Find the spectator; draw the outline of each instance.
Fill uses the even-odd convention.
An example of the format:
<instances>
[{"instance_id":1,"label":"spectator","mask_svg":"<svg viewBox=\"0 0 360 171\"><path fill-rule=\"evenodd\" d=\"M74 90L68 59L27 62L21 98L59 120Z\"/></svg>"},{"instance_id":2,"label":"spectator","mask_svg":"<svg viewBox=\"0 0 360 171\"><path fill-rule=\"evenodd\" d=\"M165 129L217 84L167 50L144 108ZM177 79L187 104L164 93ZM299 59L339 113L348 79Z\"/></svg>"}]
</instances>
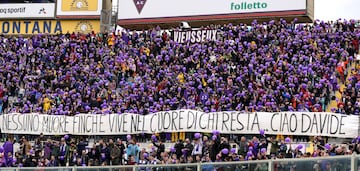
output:
<instances>
[{"instance_id":1,"label":"spectator","mask_svg":"<svg viewBox=\"0 0 360 171\"><path fill-rule=\"evenodd\" d=\"M185 148L183 150L183 155L184 153L186 157L187 156L191 155L191 151L192 152L194 147L192 143L191 143L189 138L186 138L185 141Z\"/></svg>"},{"instance_id":2,"label":"spectator","mask_svg":"<svg viewBox=\"0 0 360 171\"><path fill-rule=\"evenodd\" d=\"M67 166L70 155L69 157L69 147L66 143L65 138L61 138L60 146L58 155L59 165L62 166Z\"/></svg>"},{"instance_id":3,"label":"spectator","mask_svg":"<svg viewBox=\"0 0 360 171\"><path fill-rule=\"evenodd\" d=\"M23 161L24 165L22 166L27 167L33 167L37 166L37 161L34 157L34 152L32 149L28 151L24 157Z\"/></svg>"},{"instance_id":4,"label":"spectator","mask_svg":"<svg viewBox=\"0 0 360 171\"><path fill-rule=\"evenodd\" d=\"M89 162L89 158L86 152L86 150L83 150L81 153L80 157L77 159L77 166L88 166Z\"/></svg>"},{"instance_id":5,"label":"spectator","mask_svg":"<svg viewBox=\"0 0 360 171\"><path fill-rule=\"evenodd\" d=\"M38 153L42 151L43 150L43 146L42 143L38 137L37 139L35 139L34 145L35 153Z\"/></svg>"},{"instance_id":6,"label":"spectator","mask_svg":"<svg viewBox=\"0 0 360 171\"><path fill-rule=\"evenodd\" d=\"M175 154L176 152L177 159L179 159L182 154L182 150L184 149L184 144L182 140L180 139L179 138L177 142L174 146L174 147L176 151Z\"/></svg>"},{"instance_id":7,"label":"spectator","mask_svg":"<svg viewBox=\"0 0 360 171\"><path fill-rule=\"evenodd\" d=\"M121 166L123 163L123 161L124 157L123 159L124 154L125 146L122 141L123 140L119 139L117 141L117 145L119 149L120 153L119 155L119 159Z\"/></svg>"},{"instance_id":8,"label":"spectator","mask_svg":"<svg viewBox=\"0 0 360 171\"><path fill-rule=\"evenodd\" d=\"M74 140L71 140L69 150L69 166L75 166L77 162L77 156L80 155L81 155L81 153L79 154L78 155L77 150L78 152L76 144Z\"/></svg>"},{"instance_id":9,"label":"spectator","mask_svg":"<svg viewBox=\"0 0 360 171\"><path fill-rule=\"evenodd\" d=\"M11 156L14 154L14 147L13 142L9 136L8 138L6 138L7 140L3 145L4 154L9 154L10 152ZM4 159L7 160L8 160L8 155L4 155Z\"/></svg>"},{"instance_id":10,"label":"spectator","mask_svg":"<svg viewBox=\"0 0 360 171\"><path fill-rule=\"evenodd\" d=\"M110 153L110 151L107 145L103 140L104 139L100 139L99 141L99 145L96 147L99 155L100 155L98 160L100 164L100 165L104 166L109 165Z\"/></svg>"},{"instance_id":11,"label":"spectator","mask_svg":"<svg viewBox=\"0 0 360 171\"><path fill-rule=\"evenodd\" d=\"M221 138L221 139L219 147L221 149L230 149L230 145L227 139L228 138L222 137Z\"/></svg>"},{"instance_id":12,"label":"spectator","mask_svg":"<svg viewBox=\"0 0 360 171\"><path fill-rule=\"evenodd\" d=\"M196 156L200 156L204 153L202 153L203 148L203 144L201 140L201 138L195 138L194 141L194 147L192 151L192 154L191 155Z\"/></svg>"},{"instance_id":13,"label":"spectator","mask_svg":"<svg viewBox=\"0 0 360 171\"><path fill-rule=\"evenodd\" d=\"M24 156L29 154L31 149L32 149L32 147L30 143L29 143L25 137L22 137L21 142L20 148L21 152L22 155Z\"/></svg>"},{"instance_id":14,"label":"spectator","mask_svg":"<svg viewBox=\"0 0 360 171\"><path fill-rule=\"evenodd\" d=\"M81 135L80 140L77 144L77 153L80 154L81 154L83 150L86 150L86 146L88 146L88 143Z\"/></svg>"},{"instance_id":15,"label":"spectator","mask_svg":"<svg viewBox=\"0 0 360 171\"><path fill-rule=\"evenodd\" d=\"M156 154L159 160L160 159L161 161L161 153L165 152L165 144L164 146L163 141L161 138L159 141L159 144L156 144L155 141L152 142L155 147L157 147L157 151Z\"/></svg>"},{"instance_id":16,"label":"spectator","mask_svg":"<svg viewBox=\"0 0 360 171\"><path fill-rule=\"evenodd\" d=\"M109 139L109 146L110 156L111 164L114 165L119 165L120 163L120 150L118 146L114 144L113 139Z\"/></svg>"},{"instance_id":17,"label":"spectator","mask_svg":"<svg viewBox=\"0 0 360 171\"><path fill-rule=\"evenodd\" d=\"M270 151L270 155L275 156L277 156L279 151L279 142L274 138L276 137L270 137L270 141L269 142L271 145Z\"/></svg>"},{"instance_id":18,"label":"spectator","mask_svg":"<svg viewBox=\"0 0 360 171\"><path fill-rule=\"evenodd\" d=\"M47 166L50 167L55 167L59 166L59 164L54 155L52 155L49 162Z\"/></svg>"},{"instance_id":19,"label":"spectator","mask_svg":"<svg viewBox=\"0 0 360 171\"><path fill-rule=\"evenodd\" d=\"M202 170L205 171L213 171L214 169L214 167L211 163L211 161L209 155L206 155L205 159L204 163L205 161L205 165L202 166Z\"/></svg>"},{"instance_id":20,"label":"spectator","mask_svg":"<svg viewBox=\"0 0 360 171\"><path fill-rule=\"evenodd\" d=\"M133 139L132 138L129 142L128 146L127 144L126 154L128 158L127 157L128 162L130 160L130 156L132 156L134 160L134 162L138 162L138 155L140 151L139 146L137 145L135 140Z\"/></svg>"},{"instance_id":21,"label":"spectator","mask_svg":"<svg viewBox=\"0 0 360 171\"><path fill-rule=\"evenodd\" d=\"M99 155L99 150L97 150L97 147L95 143L91 149L90 148L88 153L89 159L90 160L93 162L88 161L90 162L88 163L91 163L95 165L99 162L100 154Z\"/></svg>"},{"instance_id":22,"label":"spectator","mask_svg":"<svg viewBox=\"0 0 360 171\"><path fill-rule=\"evenodd\" d=\"M248 146L248 144L245 137L243 135L240 140L240 141L239 143L237 139L235 139L235 141L238 145L239 146L238 153L240 155L245 156L249 149Z\"/></svg>"}]
</instances>

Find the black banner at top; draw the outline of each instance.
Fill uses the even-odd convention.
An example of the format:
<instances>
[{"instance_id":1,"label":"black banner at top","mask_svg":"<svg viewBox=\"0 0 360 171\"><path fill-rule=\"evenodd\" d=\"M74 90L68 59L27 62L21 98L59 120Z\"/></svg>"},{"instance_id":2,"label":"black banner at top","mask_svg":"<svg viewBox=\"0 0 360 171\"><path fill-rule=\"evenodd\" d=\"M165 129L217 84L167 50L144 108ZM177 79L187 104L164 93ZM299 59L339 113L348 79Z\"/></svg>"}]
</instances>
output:
<instances>
[{"instance_id":1,"label":"black banner at top","mask_svg":"<svg viewBox=\"0 0 360 171\"><path fill-rule=\"evenodd\" d=\"M188 43L186 42L195 43L200 43L206 41L215 41L217 40L218 30L206 29L204 30L189 30L177 31L173 31L172 34L173 41L180 43Z\"/></svg>"}]
</instances>

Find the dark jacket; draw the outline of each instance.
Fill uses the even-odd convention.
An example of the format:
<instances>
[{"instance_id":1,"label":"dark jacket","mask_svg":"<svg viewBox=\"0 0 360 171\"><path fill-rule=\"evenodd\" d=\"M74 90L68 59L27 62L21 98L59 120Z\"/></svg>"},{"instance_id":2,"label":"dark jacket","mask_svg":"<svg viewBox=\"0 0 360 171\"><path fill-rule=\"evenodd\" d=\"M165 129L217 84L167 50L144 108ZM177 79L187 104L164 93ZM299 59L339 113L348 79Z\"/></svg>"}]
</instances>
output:
<instances>
[{"instance_id":1,"label":"dark jacket","mask_svg":"<svg viewBox=\"0 0 360 171\"><path fill-rule=\"evenodd\" d=\"M182 153L182 149L184 148L184 144L180 142L179 142L175 144L174 147L176 151L176 155L178 159L181 157Z\"/></svg>"},{"instance_id":2,"label":"dark jacket","mask_svg":"<svg viewBox=\"0 0 360 171\"><path fill-rule=\"evenodd\" d=\"M211 147L210 153L210 157L213 162L216 160L216 156L220 151L220 138L218 137L214 142L214 143Z\"/></svg>"},{"instance_id":3,"label":"dark jacket","mask_svg":"<svg viewBox=\"0 0 360 171\"><path fill-rule=\"evenodd\" d=\"M89 158L94 160L95 161L96 159L97 161L100 155L98 150L93 148L89 150L88 154Z\"/></svg>"},{"instance_id":4,"label":"dark jacket","mask_svg":"<svg viewBox=\"0 0 360 171\"><path fill-rule=\"evenodd\" d=\"M52 160L54 161L50 160L47 166L50 167L55 167L59 166L59 164L57 160Z\"/></svg>"},{"instance_id":5,"label":"dark jacket","mask_svg":"<svg viewBox=\"0 0 360 171\"><path fill-rule=\"evenodd\" d=\"M85 150L86 150L86 145L87 147L88 143L87 141L80 141L79 143L78 141L77 148L77 152L78 154L82 154L82 151Z\"/></svg>"},{"instance_id":6,"label":"dark jacket","mask_svg":"<svg viewBox=\"0 0 360 171\"><path fill-rule=\"evenodd\" d=\"M113 144L111 144L110 146L109 144L110 156L110 160L112 161L112 165L119 165L120 163L120 153L121 155L119 147Z\"/></svg>"},{"instance_id":7,"label":"dark jacket","mask_svg":"<svg viewBox=\"0 0 360 171\"><path fill-rule=\"evenodd\" d=\"M26 155L24 159L25 161L24 160L24 165L22 166L27 167L36 167L36 162L33 160L35 160L33 156L29 155Z\"/></svg>"},{"instance_id":8,"label":"dark jacket","mask_svg":"<svg viewBox=\"0 0 360 171\"><path fill-rule=\"evenodd\" d=\"M123 159L122 161L124 153L125 147L125 145L123 144L117 144L118 147L120 152L119 157L120 164L122 165L123 161Z\"/></svg>"},{"instance_id":9,"label":"dark jacket","mask_svg":"<svg viewBox=\"0 0 360 171\"><path fill-rule=\"evenodd\" d=\"M191 143L187 143L185 146L186 150L187 148L188 150L186 155L191 155L192 151L193 151L194 145Z\"/></svg>"},{"instance_id":10,"label":"dark jacket","mask_svg":"<svg viewBox=\"0 0 360 171\"><path fill-rule=\"evenodd\" d=\"M157 148L157 158L160 159L161 159L161 153L165 151L165 145L161 143L159 144L155 144L157 143L153 142L154 146L158 147Z\"/></svg>"}]
</instances>

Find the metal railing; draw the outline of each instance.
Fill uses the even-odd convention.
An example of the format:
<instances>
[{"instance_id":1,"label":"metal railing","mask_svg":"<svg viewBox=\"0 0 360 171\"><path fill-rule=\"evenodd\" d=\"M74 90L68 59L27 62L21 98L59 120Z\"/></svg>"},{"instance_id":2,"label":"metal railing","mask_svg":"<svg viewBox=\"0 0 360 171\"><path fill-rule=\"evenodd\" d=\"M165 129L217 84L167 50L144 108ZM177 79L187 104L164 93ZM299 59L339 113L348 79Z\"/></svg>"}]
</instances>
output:
<instances>
[{"instance_id":1,"label":"metal railing","mask_svg":"<svg viewBox=\"0 0 360 171\"><path fill-rule=\"evenodd\" d=\"M324 170L327 167L336 168L336 170L353 171L359 171L358 162L360 162L360 155L350 155L346 156L339 156L308 158L284 159L260 160L247 161L231 162L217 162L184 164L148 165L120 166L109 166L87 167L47 167L25 168L0 168L1 171L25 171L29 170L42 171L59 171L57 170L66 171L212 171L216 170L245 171L264 170L271 171L279 170L283 168L287 170L291 168L301 168L301 170L307 171L316 170L316 168L320 168L320 170Z\"/></svg>"}]
</instances>

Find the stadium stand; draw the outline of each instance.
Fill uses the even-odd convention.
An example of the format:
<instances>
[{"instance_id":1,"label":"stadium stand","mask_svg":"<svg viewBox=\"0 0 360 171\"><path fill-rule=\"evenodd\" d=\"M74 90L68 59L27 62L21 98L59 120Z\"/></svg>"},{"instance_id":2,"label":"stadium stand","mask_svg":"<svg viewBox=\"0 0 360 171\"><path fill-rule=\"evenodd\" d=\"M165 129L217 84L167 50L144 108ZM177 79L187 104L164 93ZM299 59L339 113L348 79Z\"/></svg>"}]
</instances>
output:
<instances>
[{"instance_id":1,"label":"stadium stand","mask_svg":"<svg viewBox=\"0 0 360 171\"><path fill-rule=\"evenodd\" d=\"M338 107L332 111L345 114L359 114L358 91L360 87L357 68L351 71L352 75L347 80L348 68L355 63L354 57L359 51L359 32L355 27L354 21L315 22L311 24L297 24L295 20L289 23L284 20L259 23L255 20L251 25L241 24L237 25L209 26L201 29L217 29L222 34L218 40L192 44L174 42L166 32L161 32L160 28L139 32L123 31L118 34L85 34L69 33L54 35L38 34L28 38L0 36L1 72L0 104L1 113L27 113L36 112L54 115L74 115L81 113L109 114L114 113L137 113L146 115L153 112L180 109L200 109L206 112L224 111L265 112L293 111L314 112L324 112L332 100L339 100ZM150 151L140 149L134 137L127 136L126 141L109 139L106 143L102 139L90 149L86 149L87 143L84 139L65 136L58 141L46 140L41 134L33 146L25 138L21 138L21 148L12 155L13 142L10 137L1 150L1 166L22 166L26 167L47 166L83 166L133 164L159 164L252 160L260 160L272 158L285 158L310 157L359 153L360 148L357 137L348 147L326 144L323 138L316 137L317 150L312 153L301 153L302 145L289 149L292 139L287 137L279 142L263 133L249 140L244 137L237 139L238 148L231 147L228 140L215 131L212 135L206 136L196 133L184 141L180 140L170 150L165 150L163 138L152 135L153 146ZM336 99L336 94L347 81L346 87L342 92L342 99Z\"/></svg>"}]
</instances>

